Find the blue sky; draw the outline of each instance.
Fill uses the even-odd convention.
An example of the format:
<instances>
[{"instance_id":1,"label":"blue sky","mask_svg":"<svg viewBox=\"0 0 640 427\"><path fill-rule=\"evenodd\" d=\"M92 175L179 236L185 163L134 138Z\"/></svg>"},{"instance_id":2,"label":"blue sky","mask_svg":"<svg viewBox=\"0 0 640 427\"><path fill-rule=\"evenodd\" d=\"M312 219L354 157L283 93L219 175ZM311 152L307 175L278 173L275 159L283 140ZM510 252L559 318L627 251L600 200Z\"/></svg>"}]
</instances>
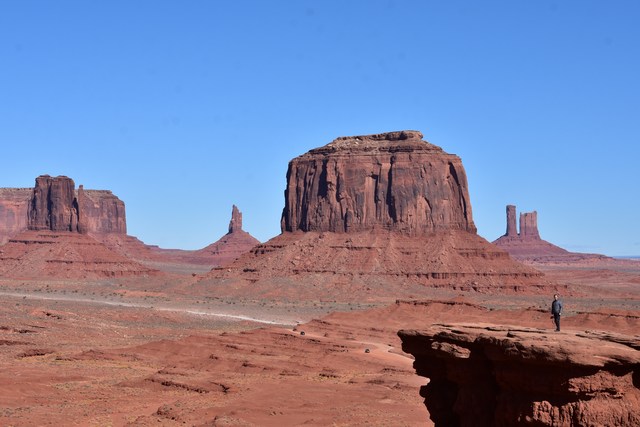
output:
<instances>
[{"instance_id":1,"label":"blue sky","mask_svg":"<svg viewBox=\"0 0 640 427\"><path fill-rule=\"evenodd\" d=\"M569 250L617 255L640 255L640 204L637 168L640 154L640 1L428 1L357 0L223 1L63 1L3 0L0 5L0 187L31 187L39 174L66 175L90 189L110 189L126 203L129 234L162 247L192 249L204 247L226 233L233 203L244 213L244 229L263 241L280 233L279 222L284 202L285 177L288 160L339 137L406 129L421 130L427 140L462 158L469 180L474 218L479 234L491 241L505 233L505 205L516 204L519 212L537 210L541 237Z\"/></svg>"}]
</instances>

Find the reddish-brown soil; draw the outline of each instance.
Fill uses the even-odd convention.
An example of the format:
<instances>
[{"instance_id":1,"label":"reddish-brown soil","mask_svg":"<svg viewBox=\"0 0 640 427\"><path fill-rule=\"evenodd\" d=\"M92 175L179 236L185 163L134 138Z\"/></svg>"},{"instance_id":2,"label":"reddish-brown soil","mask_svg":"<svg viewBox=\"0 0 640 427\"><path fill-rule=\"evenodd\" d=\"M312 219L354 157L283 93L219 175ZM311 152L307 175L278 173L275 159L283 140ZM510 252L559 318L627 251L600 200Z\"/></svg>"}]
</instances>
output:
<instances>
[{"instance_id":1,"label":"reddish-brown soil","mask_svg":"<svg viewBox=\"0 0 640 427\"><path fill-rule=\"evenodd\" d=\"M418 392L425 379L416 375L410 357L400 351L398 329L420 329L441 322L489 323L551 329L548 308L552 296L537 291L511 294L424 287L419 300L397 302L390 296L365 303L316 297L305 291L297 302L290 297L305 283L286 282L277 289L288 297L284 303L277 295L239 295L189 294L198 278L188 275L91 280L85 279L0 279L0 425L19 426L46 425L122 425L285 426L366 425L429 426L429 416ZM621 265L545 266L549 279L568 285L572 293L563 297L565 305L563 328L569 331L595 329L635 335L640 329L640 262Z\"/></svg>"}]
</instances>

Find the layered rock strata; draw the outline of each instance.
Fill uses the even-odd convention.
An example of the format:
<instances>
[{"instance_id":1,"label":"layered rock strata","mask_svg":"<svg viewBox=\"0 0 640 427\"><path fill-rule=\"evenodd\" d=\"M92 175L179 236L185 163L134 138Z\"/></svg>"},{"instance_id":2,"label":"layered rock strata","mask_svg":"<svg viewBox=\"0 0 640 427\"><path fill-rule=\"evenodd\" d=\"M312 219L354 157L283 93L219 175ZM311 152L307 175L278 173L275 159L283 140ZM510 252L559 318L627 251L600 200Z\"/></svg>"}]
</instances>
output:
<instances>
[{"instance_id":1,"label":"layered rock strata","mask_svg":"<svg viewBox=\"0 0 640 427\"><path fill-rule=\"evenodd\" d=\"M435 426L497 426L501 425L576 426L581 425L640 426L640 340L636 337L593 332L567 332L555 333L532 329L484 325L436 325L426 330L399 330L403 350L415 357L414 367L417 374L428 378L430 382L419 390Z\"/></svg>"},{"instance_id":2,"label":"layered rock strata","mask_svg":"<svg viewBox=\"0 0 640 427\"><path fill-rule=\"evenodd\" d=\"M120 254L88 235L75 232L43 230L26 230L9 239L7 243L0 247L0 277L16 279L96 279L145 276L158 274L157 272Z\"/></svg>"}]
</instances>

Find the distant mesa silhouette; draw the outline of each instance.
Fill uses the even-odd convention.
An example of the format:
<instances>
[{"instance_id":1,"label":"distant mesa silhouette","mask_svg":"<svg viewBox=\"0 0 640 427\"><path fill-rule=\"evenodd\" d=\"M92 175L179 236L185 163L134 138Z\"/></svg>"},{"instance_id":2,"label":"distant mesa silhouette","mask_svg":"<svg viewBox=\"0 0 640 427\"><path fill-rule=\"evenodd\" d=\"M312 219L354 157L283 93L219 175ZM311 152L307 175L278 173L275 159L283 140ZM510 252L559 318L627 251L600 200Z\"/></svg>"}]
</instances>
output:
<instances>
[{"instance_id":1,"label":"distant mesa silhouette","mask_svg":"<svg viewBox=\"0 0 640 427\"><path fill-rule=\"evenodd\" d=\"M520 229L519 233L516 223L516 205L506 205L507 228L505 234L493 242L494 244L508 252L512 257L520 261L543 262L569 262L600 259L609 259L606 256L597 254L577 253L568 251L541 238L538 228L536 211L525 213L521 213L519 217Z\"/></svg>"}]
</instances>

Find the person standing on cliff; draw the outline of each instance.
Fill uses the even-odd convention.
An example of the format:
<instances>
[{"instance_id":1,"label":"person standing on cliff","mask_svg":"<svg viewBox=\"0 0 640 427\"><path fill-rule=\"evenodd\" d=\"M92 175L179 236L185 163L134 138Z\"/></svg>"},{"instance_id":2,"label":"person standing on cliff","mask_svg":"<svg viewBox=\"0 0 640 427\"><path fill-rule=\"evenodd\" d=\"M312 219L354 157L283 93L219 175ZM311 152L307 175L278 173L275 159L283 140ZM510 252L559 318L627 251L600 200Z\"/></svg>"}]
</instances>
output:
<instances>
[{"instance_id":1,"label":"person standing on cliff","mask_svg":"<svg viewBox=\"0 0 640 427\"><path fill-rule=\"evenodd\" d=\"M556 331L560 331L560 320L563 307L563 303L559 300L559 296L558 294L554 294L554 299L551 306L551 311L554 322L556 327Z\"/></svg>"}]
</instances>

